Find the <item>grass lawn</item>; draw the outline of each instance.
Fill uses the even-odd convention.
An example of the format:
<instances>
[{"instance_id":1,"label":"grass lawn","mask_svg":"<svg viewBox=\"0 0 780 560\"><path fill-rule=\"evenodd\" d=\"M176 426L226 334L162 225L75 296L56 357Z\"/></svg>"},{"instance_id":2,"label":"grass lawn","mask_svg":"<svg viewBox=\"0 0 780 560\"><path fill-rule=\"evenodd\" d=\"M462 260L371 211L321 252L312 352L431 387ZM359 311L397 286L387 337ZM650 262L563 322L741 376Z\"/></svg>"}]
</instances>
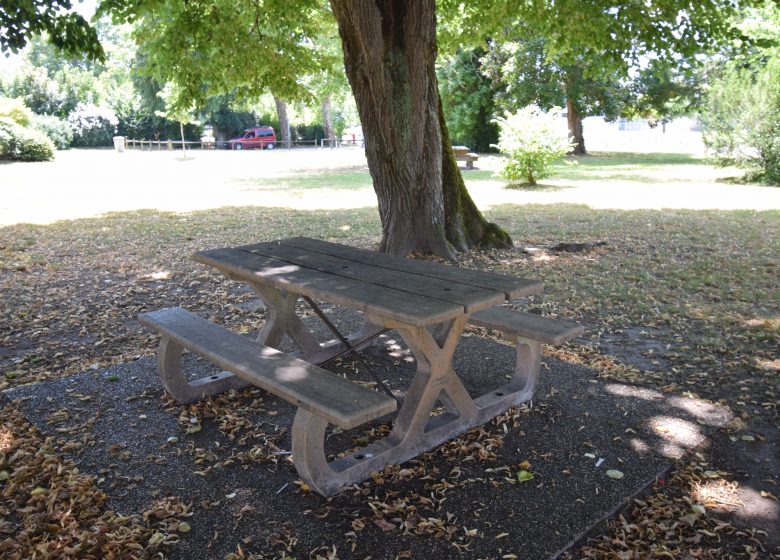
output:
<instances>
[{"instance_id":1,"label":"grass lawn","mask_svg":"<svg viewBox=\"0 0 780 560\"><path fill-rule=\"evenodd\" d=\"M589 329L582 340L549 352L562 359L588 364L602 377L648 385L672 394L693 395L730 407L736 418L712 453L704 451L678 467L672 488L656 488L653 514L642 513L647 531L667 527L666 539L697 537L689 543L677 542L676 549L691 554L700 546L715 551L701 557L718 559L721 549L746 558L760 551L761 535L742 529L716 532L718 504L689 526L668 530L691 506L685 499L707 471L725 484L738 476L739 457L777 443L780 334L780 189L726 185L715 180L735 172L710 167L701 159L681 154L604 154L557 166L545 192L508 191L493 175L497 157L481 158L481 169L464 173L471 191L490 219L509 229L517 249L462 255L460 265L543 280L546 292L528 303L546 314L582 322ZM135 165L144 157L161 164L134 177L119 177L114 185L100 181L101 172L88 176L55 164L0 166L0 190L21 194L27 176L29 191L0 203L5 226L0 227L0 373L0 387L29 383L123 362L155 353L157 338L132 321L139 312L177 304L242 331L255 326L260 318L243 304L253 295L188 258L195 250L303 235L374 248L381 234L377 211L371 204L370 177L360 161L345 159L326 168L319 164L289 172L296 159L269 160L266 154L226 154L241 166L217 173L210 155L192 165L152 154L130 154ZM612 559L627 548L649 557L646 534L615 523L603 539L594 540L580 554ZM773 501L778 494L778 472L763 471L758 479L743 480L743 485ZM606 241L605 245L584 253L557 253L544 249L558 242ZM31 179L60 175L56 200L48 201ZM65 199L108 190L116 196L79 206ZM674 191L690 187L690 197L675 205ZM607 197L603 204L585 205L586 195ZM82 154L70 154L61 162L67 166L81 160ZM177 167L184 180L173 181L167 174ZM747 526L757 521L731 512ZM62 219L71 207L74 219ZM116 153L102 154L116 163Z\"/></svg>"}]
</instances>

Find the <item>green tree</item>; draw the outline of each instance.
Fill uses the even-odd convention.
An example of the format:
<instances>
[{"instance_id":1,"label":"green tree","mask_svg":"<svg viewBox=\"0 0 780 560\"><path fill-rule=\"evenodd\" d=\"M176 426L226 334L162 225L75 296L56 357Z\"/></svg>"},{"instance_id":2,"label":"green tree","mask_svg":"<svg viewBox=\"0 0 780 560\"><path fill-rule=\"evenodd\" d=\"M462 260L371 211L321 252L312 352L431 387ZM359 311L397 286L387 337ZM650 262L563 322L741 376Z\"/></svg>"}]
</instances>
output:
<instances>
[{"instance_id":1,"label":"green tree","mask_svg":"<svg viewBox=\"0 0 780 560\"><path fill-rule=\"evenodd\" d=\"M169 83L157 94L163 101L164 105L164 109L158 112L158 115L178 123L184 156L186 157L186 149L185 124L195 124L199 122L197 113L194 107L187 107L175 102L179 99L179 93L178 88L175 83Z\"/></svg>"},{"instance_id":2,"label":"green tree","mask_svg":"<svg viewBox=\"0 0 780 560\"><path fill-rule=\"evenodd\" d=\"M631 83L632 101L630 112L648 120L652 126L661 125L665 130L665 125L673 119L695 113L701 102L702 87L704 82L699 62L691 62L680 59L675 61L653 60L645 67L638 71Z\"/></svg>"},{"instance_id":3,"label":"green tree","mask_svg":"<svg viewBox=\"0 0 780 560\"><path fill-rule=\"evenodd\" d=\"M511 35L505 41L493 39L484 60L485 69L492 80L497 91L497 105L504 111L513 112L533 103L546 110L556 106L566 108L569 136L573 142L572 153L578 155L587 154L582 119L592 115L602 115L609 121L626 112L629 99L626 76L620 71L608 67L593 69L583 58L576 63L562 64L553 60L547 51L545 38L534 34L529 28L512 29Z\"/></svg>"},{"instance_id":4,"label":"green tree","mask_svg":"<svg viewBox=\"0 0 780 560\"><path fill-rule=\"evenodd\" d=\"M493 146L498 140L498 125L493 119L497 111L495 102L496 90L492 82L482 69L482 58L486 52L481 49L466 50L462 49L453 55L444 57L438 70L441 98L447 126L454 143L465 145L476 151L482 152L493 151Z\"/></svg>"},{"instance_id":5,"label":"green tree","mask_svg":"<svg viewBox=\"0 0 780 560\"><path fill-rule=\"evenodd\" d=\"M769 6L761 11L749 11L744 19L746 32L754 36L756 48L746 50L738 49L730 53L730 59L717 58L710 63L710 83L700 114L700 119L704 126L704 142L724 164L734 162L757 171L756 178L780 186L780 46L776 40L780 35L780 8Z\"/></svg>"}]
</instances>

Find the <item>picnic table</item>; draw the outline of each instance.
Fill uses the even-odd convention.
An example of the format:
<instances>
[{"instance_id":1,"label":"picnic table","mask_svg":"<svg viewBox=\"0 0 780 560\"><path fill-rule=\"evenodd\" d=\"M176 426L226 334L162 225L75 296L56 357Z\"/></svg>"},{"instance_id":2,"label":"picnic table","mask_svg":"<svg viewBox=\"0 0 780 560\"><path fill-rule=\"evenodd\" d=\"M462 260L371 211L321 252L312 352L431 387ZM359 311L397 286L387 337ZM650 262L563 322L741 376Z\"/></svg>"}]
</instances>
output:
<instances>
[{"instance_id":1,"label":"picnic table","mask_svg":"<svg viewBox=\"0 0 780 560\"><path fill-rule=\"evenodd\" d=\"M138 320L163 334L158 359L163 386L180 402L187 403L230 389L256 385L298 406L292 429L292 455L298 474L314 491L327 496L364 479L390 463L402 463L531 398L540 366L540 343L558 344L583 332L579 325L499 307L504 302L542 292L541 282L383 254L301 237L204 251L194 255L195 260L218 269L232 279L248 283L267 306L267 318L255 342L176 307L143 314ZM318 367L336 357L365 348L390 328L398 332L413 353L417 368L399 410L396 396L366 388ZM515 374L507 384L472 399L453 368L452 355L468 322L501 331L517 342ZM363 448L350 450L329 462L323 445L329 423L347 430L396 412L389 436ZM351 335L340 334L319 307L318 302L341 305L360 311L364 318L363 327ZM180 371L184 348L202 355L227 371L191 382ZM335 339L321 344L296 313L296 305L302 297L333 332ZM285 354L277 349L286 334L299 350ZM447 409L444 414L430 415L438 401Z\"/></svg>"},{"instance_id":2,"label":"picnic table","mask_svg":"<svg viewBox=\"0 0 780 560\"><path fill-rule=\"evenodd\" d=\"M456 161L466 161L466 169L473 169L473 162L479 160L479 155L471 152L469 148L465 146L452 146L453 153Z\"/></svg>"}]
</instances>

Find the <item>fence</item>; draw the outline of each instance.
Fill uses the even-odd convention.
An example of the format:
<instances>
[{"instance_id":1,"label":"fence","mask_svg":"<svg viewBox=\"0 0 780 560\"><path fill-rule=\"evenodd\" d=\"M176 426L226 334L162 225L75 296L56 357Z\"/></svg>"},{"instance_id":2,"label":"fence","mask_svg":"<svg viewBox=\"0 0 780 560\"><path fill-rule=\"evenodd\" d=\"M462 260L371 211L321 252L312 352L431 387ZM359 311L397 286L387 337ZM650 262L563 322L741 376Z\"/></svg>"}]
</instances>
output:
<instances>
[{"instance_id":1,"label":"fence","mask_svg":"<svg viewBox=\"0 0 780 560\"><path fill-rule=\"evenodd\" d=\"M156 150L195 149L232 149L233 142L229 141L192 141L170 140L146 140L126 139L126 149L152 150ZM331 149L348 146L363 146L362 140L356 141L332 141L324 139L292 141L290 148L296 148L307 147L324 149L327 148ZM275 142L275 149L284 147L283 142Z\"/></svg>"}]
</instances>

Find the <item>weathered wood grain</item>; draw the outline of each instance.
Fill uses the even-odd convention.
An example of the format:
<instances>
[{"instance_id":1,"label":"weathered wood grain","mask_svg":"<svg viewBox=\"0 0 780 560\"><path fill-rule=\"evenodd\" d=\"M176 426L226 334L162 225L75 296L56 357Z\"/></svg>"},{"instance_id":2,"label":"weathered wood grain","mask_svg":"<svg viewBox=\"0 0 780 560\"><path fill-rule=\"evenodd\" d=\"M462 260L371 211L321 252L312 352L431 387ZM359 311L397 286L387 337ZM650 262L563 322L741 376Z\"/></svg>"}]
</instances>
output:
<instances>
[{"instance_id":1,"label":"weathered wood grain","mask_svg":"<svg viewBox=\"0 0 780 560\"><path fill-rule=\"evenodd\" d=\"M565 321L543 317L535 314L526 313L505 308L497 307L477 312L471 315L469 322L478 326L498 330L511 335L515 335L549 344L558 345L582 334L585 329L580 325Z\"/></svg>"},{"instance_id":2,"label":"weathered wood grain","mask_svg":"<svg viewBox=\"0 0 780 560\"><path fill-rule=\"evenodd\" d=\"M490 272L470 270L448 265L412 259L380 253L303 237L280 240L280 244L318 252L341 258L384 268L481 288L502 292L507 299L515 299L542 292L544 283L538 281L502 275ZM252 249L252 245L245 247Z\"/></svg>"},{"instance_id":3,"label":"weathered wood grain","mask_svg":"<svg viewBox=\"0 0 780 560\"><path fill-rule=\"evenodd\" d=\"M371 312L417 326L425 326L442 322L463 314L463 306L345 277L336 276L276 259L233 248L225 248L196 253L193 258L197 261L222 270L234 278L253 283L266 283L275 288L350 307L363 312Z\"/></svg>"},{"instance_id":4,"label":"weathered wood grain","mask_svg":"<svg viewBox=\"0 0 780 560\"><path fill-rule=\"evenodd\" d=\"M466 312L470 313L498 305L506 299L503 292L449 281L375 266L296 247L271 242L244 247L236 247L255 254L269 257L322 272L345 277L380 286L392 288L400 291L458 304L462 306Z\"/></svg>"}]
</instances>

